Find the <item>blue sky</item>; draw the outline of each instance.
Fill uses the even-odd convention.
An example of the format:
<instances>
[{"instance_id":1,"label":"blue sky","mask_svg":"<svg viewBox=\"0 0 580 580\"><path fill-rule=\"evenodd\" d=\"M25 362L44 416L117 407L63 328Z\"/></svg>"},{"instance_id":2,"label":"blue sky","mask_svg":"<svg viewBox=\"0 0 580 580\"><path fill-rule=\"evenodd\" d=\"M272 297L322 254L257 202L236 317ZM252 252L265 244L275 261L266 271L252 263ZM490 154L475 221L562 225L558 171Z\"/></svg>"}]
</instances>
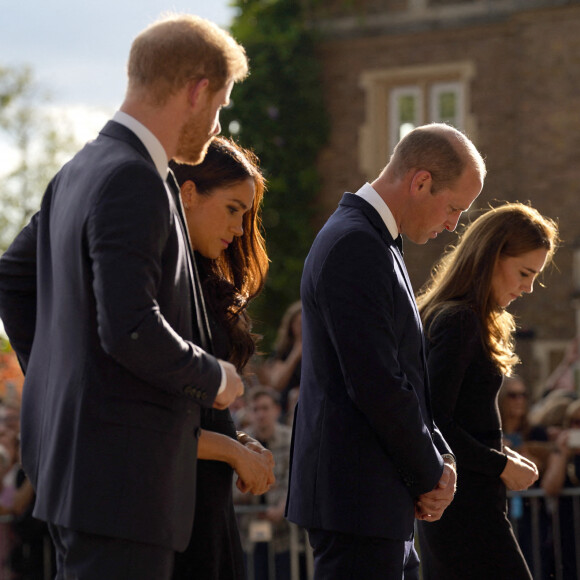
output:
<instances>
[{"instance_id":1,"label":"blue sky","mask_svg":"<svg viewBox=\"0 0 580 580\"><path fill-rule=\"evenodd\" d=\"M121 103L125 87L125 65L132 39L144 28L162 13L169 10L194 13L214 21L221 26L227 27L235 13L227 0L140 0L134 3L123 0L36 0L0 0L0 66L14 66L24 64L32 66L36 79L51 93L53 102L60 104L115 108Z\"/></svg>"},{"instance_id":2,"label":"blue sky","mask_svg":"<svg viewBox=\"0 0 580 580\"><path fill-rule=\"evenodd\" d=\"M50 94L50 106L46 109L67 132L72 131L80 144L95 137L98 131L123 101L126 83L125 67L133 37L166 11L188 12L207 18L227 29L236 11L229 6L230 0L140 0L136 2L121 0L0 0L0 67L15 67L27 64L32 68L35 80L42 90ZM0 177L9 173L18 161L18 154L4 134L0 134Z\"/></svg>"}]
</instances>

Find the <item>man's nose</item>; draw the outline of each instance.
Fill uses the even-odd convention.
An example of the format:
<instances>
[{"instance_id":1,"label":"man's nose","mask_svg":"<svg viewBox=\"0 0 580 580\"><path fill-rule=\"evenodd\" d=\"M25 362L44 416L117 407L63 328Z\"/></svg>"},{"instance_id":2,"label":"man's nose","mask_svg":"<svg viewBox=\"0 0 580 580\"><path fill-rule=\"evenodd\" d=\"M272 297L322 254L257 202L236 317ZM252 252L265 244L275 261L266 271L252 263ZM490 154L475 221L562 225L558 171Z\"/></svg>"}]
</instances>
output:
<instances>
[{"instance_id":1,"label":"man's nose","mask_svg":"<svg viewBox=\"0 0 580 580\"><path fill-rule=\"evenodd\" d=\"M456 228L461 214L459 214L454 218L448 218L446 222L445 223L445 228L449 231L454 231Z\"/></svg>"}]
</instances>

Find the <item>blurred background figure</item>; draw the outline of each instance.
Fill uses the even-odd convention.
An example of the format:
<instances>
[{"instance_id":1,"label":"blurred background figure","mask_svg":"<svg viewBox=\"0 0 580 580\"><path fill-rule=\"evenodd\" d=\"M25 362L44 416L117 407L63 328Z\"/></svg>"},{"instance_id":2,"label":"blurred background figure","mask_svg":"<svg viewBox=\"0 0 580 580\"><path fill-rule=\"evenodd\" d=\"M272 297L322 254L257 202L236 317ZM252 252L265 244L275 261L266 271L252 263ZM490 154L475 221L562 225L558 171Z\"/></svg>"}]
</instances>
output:
<instances>
[{"instance_id":1,"label":"blurred background figure","mask_svg":"<svg viewBox=\"0 0 580 580\"><path fill-rule=\"evenodd\" d=\"M271 538L277 580L290 580L290 533L289 524L284 518L289 472L289 458L291 438L291 428L279 422L281 411L279 394L271 388L257 387L247 395L251 421L247 433L272 452L275 461L274 472L276 479L275 483L266 493L259 497L239 494L239 490L234 489L235 503L242 505L263 505L263 512L256 516L250 514L240 516L240 528L245 553L253 555L255 577L249 580L269 580L269 567L268 542L254 540L262 538Z\"/></svg>"},{"instance_id":2,"label":"blurred background figure","mask_svg":"<svg viewBox=\"0 0 580 580\"><path fill-rule=\"evenodd\" d=\"M547 429L541 425L531 425L528 417L529 399L529 392L521 377L517 375L504 378L498 397L498 403L502 426L504 445L514 450L535 463L538 468L540 478L543 473L552 444L548 440ZM530 570L533 565L533 511L530 499L516 494L509 499L508 515L517 528L517 534L518 542ZM540 546L542 562L549 560L551 552L550 533L550 523L543 498L538 498L539 506L539 524ZM531 487L540 487L537 480Z\"/></svg>"},{"instance_id":3,"label":"blurred background figure","mask_svg":"<svg viewBox=\"0 0 580 580\"><path fill-rule=\"evenodd\" d=\"M533 405L528 414L528 420L531 425L538 426L544 429L550 442L554 442L557 438L563 428L566 414L569 404L578 398L574 392L559 389L549 393L542 399L538 401Z\"/></svg>"},{"instance_id":4,"label":"blurred background figure","mask_svg":"<svg viewBox=\"0 0 580 580\"><path fill-rule=\"evenodd\" d=\"M580 487L580 401L576 400L568 404L562 429L555 440L555 444L549 456L544 474L541 481L541 486L548 496L557 496L564 488ZM562 562L552 561L551 566L551 572L556 572L556 567L560 567L563 580L575 580L577 576L574 521L575 513L572 497L560 496L556 501L548 503L549 509L558 511L560 527L553 526L552 531L552 541L561 546Z\"/></svg>"},{"instance_id":5,"label":"blurred background figure","mask_svg":"<svg viewBox=\"0 0 580 580\"><path fill-rule=\"evenodd\" d=\"M548 443L548 436L545 428L540 425L531 425L528 418L529 400L529 392L521 377L515 375L510 377L505 377L498 398L498 402L505 445L534 461L538 467L539 471L542 472L549 450Z\"/></svg>"},{"instance_id":6,"label":"blurred background figure","mask_svg":"<svg viewBox=\"0 0 580 580\"><path fill-rule=\"evenodd\" d=\"M290 392L300 386L300 379L302 356L302 303L298 301L290 305L283 316L279 327L272 356L266 365L266 382L280 394L280 402L283 415L289 413L288 400Z\"/></svg>"},{"instance_id":7,"label":"blurred background figure","mask_svg":"<svg viewBox=\"0 0 580 580\"><path fill-rule=\"evenodd\" d=\"M578 373L580 370L576 365L580 360L580 337L575 337L568 343L562 359L559 364L550 375L546 381L544 395L554 391L575 392L580 388Z\"/></svg>"},{"instance_id":8,"label":"blurred background figure","mask_svg":"<svg viewBox=\"0 0 580 580\"><path fill-rule=\"evenodd\" d=\"M0 525L0 580L34 580L52 577L54 568L54 555L46 524L32 516L35 496L33 488L23 471L19 461L20 421L20 405L18 399L10 397L0 404L0 515L4 518Z\"/></svg>"}]
</instances>

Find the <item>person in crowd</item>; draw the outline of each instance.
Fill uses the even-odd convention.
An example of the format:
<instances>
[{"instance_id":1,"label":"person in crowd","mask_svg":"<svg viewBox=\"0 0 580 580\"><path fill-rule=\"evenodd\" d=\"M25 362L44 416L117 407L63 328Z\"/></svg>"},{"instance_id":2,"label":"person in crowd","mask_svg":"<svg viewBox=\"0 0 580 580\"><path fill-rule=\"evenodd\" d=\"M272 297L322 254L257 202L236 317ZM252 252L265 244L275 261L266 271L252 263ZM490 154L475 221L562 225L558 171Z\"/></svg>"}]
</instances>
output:
<instances>
[{"instance_id":1,"label":"person in crowd","mask_svg":"<svg viewBox=\"0 0 580 580\"><path fill-rule=\"evenodd\" d=\"M258 168L255 156L228 139L216 137L212 140L202 163L195 165L171 161L170 165L179 183L191 243L199 270L201 288L206 301L213 352L222 359L231 361L240 374L255 350L255 338L252 334L247 307L262 289L268 268L268 260L261 230L260 212L264 191L264 179ZM238 434L229 410L202 409L196 484L197 505L191 538L185 552L176 554L173 580L243 580L245 576L242 548L232 499L232 472L237 471L237 487L244 492L263 494L274 481L272 453L244 434Z\"/></svg>"},{"instance_id":2,"label":"person in crowd","mask_svg":"<svg viewBox=\"0 0 580 580\"><path fill-rule=\"evenodd\" d=\"M286 310L282 318L274 345L274 352L267 364L267 383L280 393L282 410L285 415L288 411L288 400L291 390L299 388L300 384L302 353L302 303L298 301L291 304Z\"/></svg>"},{"instance_id":3,"label":"person in crowd","mask_svg":"<svg viewBox=\"0 0 580 580\"><path fill-rule=\"evenodd\" d=\"M558 501L550 503L551 509L558 511L559 528L552 527L552 540L561 547L561 562L551 561L552 578L557 576L555 567L559 565L562 580L575 580L577 576L576 555L576 538L575 513L572 497L558 496L563 489L572 488L580 488L580 400L569 402L561 431L557 437L541 481L541 486L547 495L554 497Z\"/></svg>"},{"instance_id":4,"label":"person in crowd","mask_svg":"<svg viewBox=\"0 0 580 580\"><path fill-rule=\"evenodd\" d=\"M271 541L274 552L275 580L290 580L290 551L289 524L284 519L284 515L288 485L289 461L291 437L291 428L279 422L281 410L279 393L268 387L258 387L249 392L249 405L251 412L251 424L247 432L274 454L276 483L262 497L243 496L236 492L236 504L264 505L264 512L257 516L259 522L267 525L271 530ZM240 515L240 525L246 553L252 552L255 575L252 580L269 580L269 571L268 544L264 542L253 543L251 528L256 519L252 514Z\"/></svg>"},{"instance_id":5,"label":"person in crowd","mask_svg":"<svg viewBox=\"0 0 580 580\"><path fill-rule=\"evenodd\" d=\"M554 442L562 430L565 417L569 404L578 398L574 392L565 390L558 389L548 393L543 399L532 407L528 413L528 419L531 425L539 427L545 431L549 442Z\"/></svg>"},{"instance_id":6,"label":"person in crowd","mask_svg":"<svg viewBox=\"0 0 580 580\"><path fill-rule=\"evenodd\" d=\"M224 30L204 19L187 14L169 14L154 22L135 38L129 55L127 92L120 109L95 140L90 142L50 181L39 211L0 259L0 314L8 336L26 374L22 405L22 465L36 491L35 516L48 522L57 553L58 579L163 580L171 577L175 550L184 550L191 535L195 501L194 484L201 407L226 408L244 389L234 364L212 355L204 301L188 241L177 185L168 170L168 159L194 163L202 161L210 140L220 131L219 112L228 103L232 85L248 74L246 51Z\"/></svg>"},{"instance_id":7,"label":"person in crowd","mask_svg":"<svg viewBox=\"0 0 580 580\"><path fill-rule=\"evenodd\" d=\"M546 431L541 425L531 425L528 417L529 409L529 392L522 378L517 375L513 375L504 378L498 397L498 404L504 441L505 445L532 460L536 465L541 474L549 451L548 436Z\"/></svg>"},{"instance_id":8,"label":"person in crowd","mask_svg":"<svg viewBox=\"0 0 580 580\"><path fill-rule=\"evenodd\" d=\"M490 580L531 580L531 576L506 515L506 489L519 490L528 488L539 477L536 465L503 443L497 399L503 375L509 375L518 360L514 350L514 318L506 308L518 297L532 292L535 279L550 261L557 245L557 225L526 204L507 203L484 213L468 226L457 244L448 251L435 267L431 278L419 293L418 302L428 344L428 366L432 389L433 412L437 423L456 456L458 485L455 499L439 521L429 525L419 524L419 528L425 580Z\"/></svg>"},{"instance_id":9,"label":"person in crowd","mask_svg":"<svg viewBox=\"0 0 580 580\"><path fill-rule=\"evenodd\" d=\"M16 475L18 471L18 431L7 428L4 424L0 424L0 515L11 516L14 512L17 489L16 484ZM0 578L13 579L10 555L20 541L12 529L11 521L0 522Z\"/></svg>"},{"instance_id":10,"label":"person in crowd","mask_svg":"<svg viewBox=\"0 0 580 580\"><path fill-rule=\"evenodd\" d=\"M443 123L416 127L398 143L386 167L372 184L365 184L356 194L345 193L339 205L315 239L305 263L301 286L303 347L299 402L295 411L293 448L287 512L288 519L307 529L313 549L316 579L418 579L418 558L413 545L414 517L432 522L438 519L452 500L455 487L454 456L432 420L422 328L400 246L400 233L419 245L447 230L454 230L463 211L467 210L481 191L486 168L480 154L464 134Z\"/></svg>"},{"instance_id":11,"label":"person in crowd","mask_svg":"<svg viewBox=\"0 0 580 580\"><path fill-rule=\"evenodd\" d=\"M498 397L498 403L503 435L503 444L534 462L538 469L539 476L542 476L551 446L546 429L540 425L531 425L528 416L528 410L529 392L522 378L516 374L504 378ZM517 522L517 537L519 545L530 569L534 560L533 535L533 511L530 499L517 494L509 498L508 509L508 515L511 521ZM541 560L545 561L548 554L549 540L549 523L544 505L543 498L536 498L539 508L538 513L540 548L543 552ZM539 481L535 481L533 487L539 487Z\"/></svg>"},{"instance_id":12,"label":"person in crowd","mask_svg":"<svg viewBox=\"0 0 580 580\"><path fill-rule=\"evenodd\" d=\"M578 383L577 370L577 366L580 360L580 337L574 337L567 345L562 359L558 365L546 380L544 396L551 392L561 390L565 392L576 392L580 387Z\"/></svg>"}]
</instances>

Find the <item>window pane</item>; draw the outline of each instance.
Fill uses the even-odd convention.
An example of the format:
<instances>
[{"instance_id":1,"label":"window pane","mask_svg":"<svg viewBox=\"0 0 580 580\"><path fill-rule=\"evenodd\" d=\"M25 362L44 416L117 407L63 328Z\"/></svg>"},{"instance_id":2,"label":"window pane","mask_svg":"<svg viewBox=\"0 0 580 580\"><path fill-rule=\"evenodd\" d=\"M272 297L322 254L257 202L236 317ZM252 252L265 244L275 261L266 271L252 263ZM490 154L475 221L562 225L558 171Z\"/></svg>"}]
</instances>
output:
<instances>
[{"instance_id":1,"label":"window pane","mask_svg":"<svg viewBox=\"0 0 580 580\"><path fill-rule=\"evenodd\" d=\"M414 123L416 119L416 95L403 95L398 98L399 120L400 124L405 123Z\"/></svg>"},{"instance_id":2,"label":"window pane","mask_svg":"<svg viewBox=\"0 0 580 580\"><path fill-rule=\"evenodd\" d=\"M463 95L463 88L460 82L451 82L447 83L433 83L430 93L430 113L432 122L440 122L447 123L459 129L463 129L463 105L462 101Z\"/></svg>"},{"instance_id":3,"label":"window pane","mask_svg":"<svg viewBox=\"0 0 580 580\"><path fill-rule=\"evenodd\" d=\"M414 128L422 124L422 107L421 90L416 86L406 86L393 89L390 96L390 135L391 147L394 147L398 141Z\"/></svg>"},{"instance_id":4,"label":"window pane","mask_svg":"<svg viewBox=\"0 0 580 580\"><path fill-rule=\"evenodd\" d=\"M438 104L439 118L440 122L444 122L454 124L457 116L457 95L453 92L441 92L438 96Z\"/></svg>"}]
</instances>

